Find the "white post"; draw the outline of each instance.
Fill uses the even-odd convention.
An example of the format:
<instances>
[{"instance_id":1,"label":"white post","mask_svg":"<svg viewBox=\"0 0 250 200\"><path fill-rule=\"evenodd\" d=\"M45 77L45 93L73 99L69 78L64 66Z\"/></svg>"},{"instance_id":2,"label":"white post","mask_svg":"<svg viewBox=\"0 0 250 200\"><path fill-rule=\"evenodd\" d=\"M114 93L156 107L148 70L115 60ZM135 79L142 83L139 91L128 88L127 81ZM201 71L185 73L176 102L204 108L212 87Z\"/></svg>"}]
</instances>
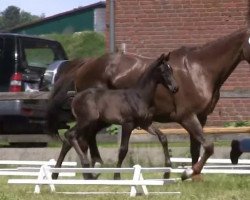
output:
<instances>
[{"instance_id":1,"label":"white post","mask_svg":"<svg viewBox=\"0 0 250 200\"><path fill-rule=\"evenodd\" d=\"M134 169L133 181L136 181L143 180L143 178L141 172L141 167L140 165L136 165L133 167ZM135 185L131 186L130 197L135 197L137 193L137 188L138 190L137 186L133 186ZM146 185L142 185L142 188L145 195L148 195L148 191Z\"/></svg>"},{"instance_id":2,"label":"white post","mask_svg":"<svg viewBox=\"0 0 250 200\"><path fill-rule=\"evenodd\" d=\"M48 180L52 180L51 176L50 167L49 165L55 165L55 161L56 160L53 159L49 160L47 164L42 165L39 171L37 181L46 179ZM35 185L34 193L39 194L41 191L41 185ZM55 188L54 184L50 184L51 193L52 192L56 191L55 190Z\"/></svg>"},{"instance_id":3,"label":"white post","mask_svg":"<svg viewBox=\"0 0 250 200\"><path fill-rule=\"evenodd\" d=\"M50 181L53 179L51 177L52 173L50 172L50 168L52 167L48 166L45 165L43 168L45 176L44 178ZM49 184L50 186L51 192L55 192L55 185L53 184Z\"/></svg>"},{"instance_id":4,"label":"white post","mask_svg":"<svg viewBox=\"0 0 250 200\"><path fill-rule=\"evenodd\" d=\"M44 174L43 165L42 165L39 171L37 180L40 181L38 180L43 180L44 176ZM35 185L34 193L39 194L41 189L40 190L40 185Z\"/></svg>"},{"instance_id":5,"label":"white post","mask_svg":"<svg viewBox=\"0 0 250 200\"><path fill-rule=\"evenodd\" d=\"M146 185L142 185L142 188L144 195L148 195L149 193L147 188ZM140 180L143 181L144 179L142 175L142 173L140 173Z\"/></svg>"}]
</instances>

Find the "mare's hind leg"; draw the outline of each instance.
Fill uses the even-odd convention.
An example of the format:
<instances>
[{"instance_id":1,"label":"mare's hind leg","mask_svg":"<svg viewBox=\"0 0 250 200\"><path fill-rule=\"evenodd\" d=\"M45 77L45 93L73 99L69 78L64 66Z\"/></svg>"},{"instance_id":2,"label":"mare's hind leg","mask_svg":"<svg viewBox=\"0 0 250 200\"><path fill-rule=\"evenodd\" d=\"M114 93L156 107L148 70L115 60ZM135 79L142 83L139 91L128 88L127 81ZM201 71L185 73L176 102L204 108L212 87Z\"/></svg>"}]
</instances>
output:
<instances>
[{"instance_id":1,"label":"mare's hind leg","mask_svg":"<svg viewBox=\"0 0 250 200\"><path fill-rule=\"evenodd\" d=\"M149 132L150 134L157 135L158 138L162 146L165 158L165 167L172 167L172 166L169 153L168 144L167 136L163 134L160 130L156 128L152 125L145 129L145 130ZM164 174L164 178L169 178L170 176L170 172L165 172Z\"/></svg>"},{"instance_id":2,"label":"mare's hind leg","mask_svg":"<svg viewBox=\"0 0 250 200\"><path fill-rule=\"evenodd\" d=\"M204 137L203 135L203 131L202 126L196 115L192 115L190 116L181 122L181 125L187 130L189 134L201 144L204 149L204 152L200 160L193 165L192 168L193 169L186 169L182 175L182 180L184 180L191 177L192 176L200 173L208 158L213 154L214 150L214 148L213 143L207 142Z\"/></svg>"},{"instance_id":3,"label":"mare's hind leg","mask_svg":"<svg viewBox=\"0 0 250 200\"><path fill-rule=\"evenodd\" d=\"M120 146L119 153L118 157L117 168L120 168L124 159L125 158L128 151L129 140L132 132L134 128L135 128L134 123L127 123L123 125L122 126L121 142ZM120 173L115 173L114 175L114 179L117 180L121 179Z\"/></svg>"},{"instance_id":4,"label":"mare's hind leg","mask_svg":"<svg viewBox=\"0 0 250 200\"><path fill-rule=\"evenodd\" d=\"M72 147L71 144L70 145L68 141L63 141L62 147L60 153L59 157L58 158L56 163L55 168L60 168L65 157L68 152L71 148ZM52 173L52 179L57 179L59 174L57 173Z\"/></svg>"},{"instance_id":5,"label":"mare's hind leg","mask_svg":"<svg viewBox=\"0 0 250 200\"><path fill-rule=\"evenodd\" d=\"M75 127L70 128L72 129L67 130L67 132L65 134L65 139L63 141L62 147L58 158L56 163L55 168L60 168L65 157L68 152L71 148L72 147L68 140L67 136L71 131L75 131ZM57 173L52 173L52 179L57 179L59 174Z\"/></svg>"}]
</instances>

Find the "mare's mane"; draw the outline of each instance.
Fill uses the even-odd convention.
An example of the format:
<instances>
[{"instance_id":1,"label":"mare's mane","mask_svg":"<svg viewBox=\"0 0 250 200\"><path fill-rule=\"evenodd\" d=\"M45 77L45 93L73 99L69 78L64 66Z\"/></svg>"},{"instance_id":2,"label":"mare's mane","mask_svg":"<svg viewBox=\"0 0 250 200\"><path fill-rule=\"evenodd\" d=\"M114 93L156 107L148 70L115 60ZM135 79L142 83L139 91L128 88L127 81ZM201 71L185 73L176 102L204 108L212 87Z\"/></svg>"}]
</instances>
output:
<instances>
[{"instance_id":1,"label":"mare's mane","mask_svg":"<svg viewBox=\"0 0 250 200\"><path fill-rule=\"evenodd\" d=\"M236 31L228 35L226 35L215 40L209 41L206 43L202 45L192 46L183 46L178 49L177 49L174 51L179 51L187 53L190 52L197 52L207 50L211 50L209 49L214 48L215 44L217 46L218 44L225 45L229 43L229 40L235 40L235 37L238 37L239 34L243 34L242 35L246 34L248 30L244 28Z\"/></svg>"}]
</instances>

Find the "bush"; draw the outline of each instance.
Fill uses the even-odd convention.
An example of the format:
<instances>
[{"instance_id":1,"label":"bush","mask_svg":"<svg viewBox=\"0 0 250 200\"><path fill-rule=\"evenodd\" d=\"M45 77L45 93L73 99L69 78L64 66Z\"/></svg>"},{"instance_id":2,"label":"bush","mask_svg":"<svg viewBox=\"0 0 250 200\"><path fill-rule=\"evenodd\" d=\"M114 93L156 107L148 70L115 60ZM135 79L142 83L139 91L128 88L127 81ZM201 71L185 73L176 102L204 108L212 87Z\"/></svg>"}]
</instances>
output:
<instances>
[{"instance_id":1,"label":"bush","mask_svg":"<svg viewBox=\"0 0 250 200\"><path fill-rule=\"evenodd\" d=\"M101 33L94 32L90 31L83 31L85 32L80 32L72 34L53 34L45 35L42 37L55 40L61 43L65 50L69 58L69 59L73 59L83 57L95 57L103 55L105 52L105 38L103 34Z\"/></svg>"},{"instance_id":2,"label":"bush","mask_svg":"<svg viewBox=\"0 0 250 200\"><path fill-rule=\"evenodd\" d=\"M120 131L121 133L121 127L122 126L113 124L107 128L106 129L106 133L110 134L111 135L117 135Z\"/></svg>"},{"instance_id":3,"label":"bush","mask_svg":"<svg viewBox=\"0 0 250 200\"><path fill-rule=\"evenodd\" d=\"M250 121L237 121L235 122L226 122L224 125L224 127L241 127L250 126Z\"/></svg>"}]
</instances>

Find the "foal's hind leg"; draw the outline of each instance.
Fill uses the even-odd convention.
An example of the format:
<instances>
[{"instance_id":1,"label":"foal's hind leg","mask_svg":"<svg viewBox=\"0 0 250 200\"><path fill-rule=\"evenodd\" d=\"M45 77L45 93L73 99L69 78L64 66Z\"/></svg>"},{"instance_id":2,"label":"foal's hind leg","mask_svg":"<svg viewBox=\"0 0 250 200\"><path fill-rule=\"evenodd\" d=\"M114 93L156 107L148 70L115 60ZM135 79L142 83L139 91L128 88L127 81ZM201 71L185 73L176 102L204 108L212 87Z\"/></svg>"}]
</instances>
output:
<instances>
[{"instance_id":1,"label":"foal's hind leg","mask_svg":"<svg viewBox=\"0 0 250 200\"><path fill-rule=\"evenodd\" d=\"M169 153L168 144L167 136L163 134L160 130L156 128L152 125L145 129L145 130L149 132L150 134L157 135L158 138L162 146L164 152L165 160L165 167L172 167L172 166ZM164 178L169 178L170 176L170 172L165 172L164 174Z\"/></svg>"},{"instance_id":2,"label":"foal's hind leg","mask_svg":"<svg viewBox=\"0 0 250 200\"><path fill-rule=\"evenodd\" d=\"M88 138L88 143L90 151L91 159L92 163L92 167L102 167L100 166L104 163L103 162L101 158L100 153L97 146L96 138L97 132L95 133L90 135L89 140ZM93 178L96 179L99 177L100 173L95 173L97 174L93 174Z\"/></svg>"},{"instance_id":3,"label":"foal's hind leg","mask_svg":"<svg viewBox=\"0 0 250 200\"><path fill-rule=\"evenodd\" d=\"M121 142L119 152L118 159L117 168L120 168L124 159L125 158L128 151L129 140L132 132L135 127L133 123L127 123L122 126ZM114 175L114 179L117 180L121 179L120 173L115 173Z\"/></svg>"},{"instance_id":4,"label":"foal's hind leg","mask_svg":"<svg viewBox=\"0 0 250 200\"><path fill-rule=\"evenodd\" d=\"M88 146L87 141L84 136L84 132L80 134L81 138L81 148L78 142L77 136L79 135L79 130L76 130L74 133L72 132L69 140L71 144L74 148L80 159L82 167L85 168L90 166L90 161L89 163L87 152ZM92 174L86 173L88 174L83 174L84 178L87 179L93 179L93 178ZM86 149L86 152L85 150L83 151L82 149ZM85 129L80 129L83 130Z\"/></svg>"}]
</instances>

